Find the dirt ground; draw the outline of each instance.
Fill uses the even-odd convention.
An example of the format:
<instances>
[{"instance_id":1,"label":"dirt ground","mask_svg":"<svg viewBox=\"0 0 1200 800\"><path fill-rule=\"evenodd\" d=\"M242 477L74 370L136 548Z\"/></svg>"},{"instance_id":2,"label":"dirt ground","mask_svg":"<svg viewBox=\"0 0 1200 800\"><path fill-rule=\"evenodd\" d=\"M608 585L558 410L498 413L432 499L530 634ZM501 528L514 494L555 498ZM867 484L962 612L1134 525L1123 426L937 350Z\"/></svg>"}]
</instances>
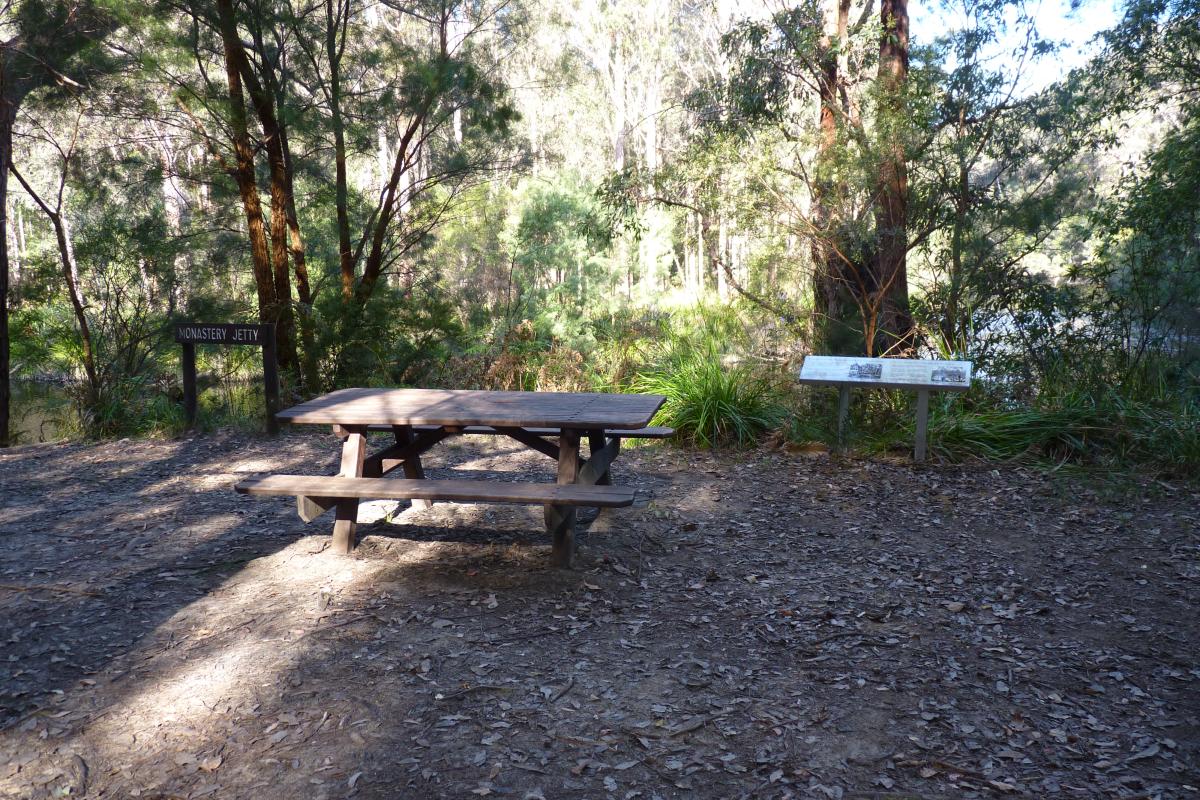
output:
<instances>
[{"instance_id":1,"label":"dirt ground","mask_svg":"<svg viewBox=\"0 0 1200 800\"><path fill-rule=\"evenodd\" d=\"M598 516L582 536L581 562L574 572L551 569L539 508L439 504L426 511L376 502L364 508L360 548L349 558L327 552L330 515L305 526L288 498L242 498L230 486L250 472L336 472L337 440L317 433L289 433L275 441L230 434L175 441L27 446L0 453L0 794L14 798L775 798L1200 798L1200 492L1155 482L1115 495L1098 482L1017 469L909 465L775 451L699 454L666 447L631 448L615 465L615 483L639 488L638 506ZM550 481L554 462L517 446L477 437L435 450L428 471Z\"/></svg>"}]
</instances>

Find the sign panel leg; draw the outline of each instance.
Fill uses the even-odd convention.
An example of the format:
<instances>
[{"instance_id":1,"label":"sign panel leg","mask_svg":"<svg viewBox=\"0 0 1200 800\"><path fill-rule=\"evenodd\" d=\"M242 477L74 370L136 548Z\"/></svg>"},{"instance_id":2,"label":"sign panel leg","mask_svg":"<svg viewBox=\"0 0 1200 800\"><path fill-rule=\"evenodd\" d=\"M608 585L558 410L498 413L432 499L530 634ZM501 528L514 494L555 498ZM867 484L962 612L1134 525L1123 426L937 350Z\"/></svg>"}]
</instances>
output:
<instances>
[{"instance_id":1,"label":"sign panel leg","mask_svg":"<svg viewBox=\"0 0 1200 800\"><path fill-rule=\"evenodd\" d=\"M850 388L842 385L839 389L839 401L837 423L837 437L836 446L839 453L844 452L845 446L845 430L848 418L850 395Z\"/></svg>"},{"instance_id":2,"label":"sign panel leg","mask_svg":"<svg viewBox=\"0 0 1200 800\"><path fill-rule=\"evenodd\" d=\"M575 547L575 538L576 508L569 506L546 505L544 513L547 530L552 535L552 564L557 567L571 568ZM559 453L557 479L558 484L575 484L579 472L579 460L580 438L579 431L564 429L559 438Z\"/></svg>"},{"instance_id":3,"label":"sign panel leg","mask_svg":"<svg viewBox=\"0 0 1200 800\"><path fill-rule=\"evenodd\" d=\"M196 357L194 343L183 343L182 348L182 362L183 398L186 423L187 429L194 429L196 422L198 400L197 393Z\"/></svg>"},{"instance_id":4,"label":"sign panel leg","mask_svg":"<svg viewBox=\"0 0 1200 800\"><path fill-rule=\"evenodd\" d=\"M914 453L914 461L920 463L925 460L927 443L928 416L929 412L929 390L923 389L917 392L916 431Z\"/></svg>"},{"instance_id":5,"label":"sign panel leg","mask_svg":"<svg viewBox=\"0 0 1200 800\"><path fill-rule=\"evenodd\" d=\"M335 553L347 554L352 551L356 543L356 528L359 498L341 498L337 503L335 520L332 538L332 548ZM339 475L345 477L362 477L366 450L366 441L365 430L350 432L343 444Z\"/></svg>"},{"instance_id":6,"label":"sign panel leg","mask_svg":"<svg viewBox=\"0 0 1200 800\"><path fill-rule=\"evenodd\" d=\"M267 325L263 327L262 346L266 409L266 429L269 434L274 435L278 433L278 422L275 416L280 409L280 394L276 350L275 330L273 325Z\"/></svg>"}]
</instances>

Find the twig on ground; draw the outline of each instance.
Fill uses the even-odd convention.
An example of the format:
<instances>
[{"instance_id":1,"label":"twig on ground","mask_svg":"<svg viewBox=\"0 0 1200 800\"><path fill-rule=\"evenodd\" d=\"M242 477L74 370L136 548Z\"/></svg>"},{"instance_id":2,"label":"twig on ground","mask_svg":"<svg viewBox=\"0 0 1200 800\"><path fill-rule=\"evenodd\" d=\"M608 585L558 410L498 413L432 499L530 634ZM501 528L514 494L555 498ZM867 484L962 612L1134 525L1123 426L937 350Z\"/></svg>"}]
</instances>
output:
<instances>
[{"instance_id":1,"label":"twig on ground","mask_svg":"<svg viewBox=\"0 0 1200 800\"><path fill-rule=\"evenodd\" d=\"M74 594L91 597L103 597L102 593L76 589L68 587L55 586L51 585L41 585L27 586L11 584L0 584L0 589L18 592L30 592L39 591Z\"/></svg>"}]
</instances>

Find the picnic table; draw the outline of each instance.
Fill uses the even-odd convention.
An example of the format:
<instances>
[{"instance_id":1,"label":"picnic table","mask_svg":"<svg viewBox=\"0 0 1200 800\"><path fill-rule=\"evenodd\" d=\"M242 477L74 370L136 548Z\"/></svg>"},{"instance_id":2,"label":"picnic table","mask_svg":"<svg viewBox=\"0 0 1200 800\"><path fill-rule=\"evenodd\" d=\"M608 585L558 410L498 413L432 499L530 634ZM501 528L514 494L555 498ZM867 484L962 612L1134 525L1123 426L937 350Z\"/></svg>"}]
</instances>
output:
<instances>
[{"instance_id":1,"label":"picnic table","mask_svg":"<svg viewBox=\"0 0 1200 800\"><path fill-rule=\"evenodd\" d=\"M355 547L358 504L364 498L411 500L415 506L427 506L435 501L544 504L546 529L553 537L552 560L558 566L570 567L575 551L576 507L624 507L634 503L635 489L611 485L610 470L624 438L664 438L673 434L672 429L647 426L665 399L660 395L501 391L354 388L336 391L277 413L281 423L330 425L342 442L340 469L336 476L262 475L238 483L235 491L250 495L295 495L299 516L309 523L331 508L336 509L332 543L334 552L349 553ZM420 456L444 440L459 435L503 435L558 461L555 484L426 479ZM367 454L368 432L390 432L394 441L373 454ZM586 437L589 451L586 460L581 457L581 442ZM405 478L383 477L399 469Z\"/></svg>"}]
</instances>

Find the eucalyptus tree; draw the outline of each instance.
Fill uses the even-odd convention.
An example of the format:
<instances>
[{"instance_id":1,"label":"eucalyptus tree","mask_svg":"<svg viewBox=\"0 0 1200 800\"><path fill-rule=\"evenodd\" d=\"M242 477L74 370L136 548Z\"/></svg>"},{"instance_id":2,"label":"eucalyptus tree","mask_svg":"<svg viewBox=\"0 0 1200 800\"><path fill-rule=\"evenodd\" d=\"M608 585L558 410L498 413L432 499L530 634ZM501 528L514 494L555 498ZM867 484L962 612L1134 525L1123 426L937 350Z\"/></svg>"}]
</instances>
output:
<instances>
[{"instance_id":1,"label":"eucalyptus tree","mask_svg":"<svg viewBox=\"0 0 1200 800\"><path fill-rule=\"evenodd\" d=\"M792 233L809 244L815 337L825 351L878 353L912 345L912 323L908 308L907 254L925 232L910 230L908 170L929 117L929 73L910 70L907 8L904 2L884 2L877 15L872 1L856 6L848 0L806 0L775 13L770 19L739 23L724 39L724 50L732 66L728 77L697 98L697 106L710 129L747 140L768 135L779 155L775 167L762 176L763 184L780 196L792 221Z\"/></svg>"},{"instance_id":2,"label":"eucalyptus tree","mask_svg":"<svg viewBox=\"0 0 1200 800\"><path fill-rule=\"evenodd\" d=\"M7 230L8 177L12 156L14 127L20 107L33 92L46 89L69 91L83 90L90 75L112 63L109 55L99 47L103 39L119 27L122 9L114 4L89 0L0 0L0 230ZM9 445L10 389L10 351L8 305L9 262L7 236L0 236L0 447Z\"/></svg>"},{"instance_id":3,"label":"eucalyptus tree","mask_svg":"<svg viewBox=\"0 0 1200 800\"><path fill-rule=\"evenodd\" d=\"M936 76L928 132L911 170L917 209L913 225L930 232L921 247L921 289L916 308L925 337L935 350L986 361L1006 318L1040 280L1030 270L1030 258L1043 252L1088 200L1087 185L1096 177L1085 156L1099 139L1098 118L1071 88L1056 83L1034 92L1027 85L1036 72L1046 69L1057 45L1041 37L1031 13L1020 1L954 0L943 7L947 17L960 23L932 40L923 54Z\"/></svg>"},{"instance_id":4,"label":"eucalyptus tree","mask_svg":"<svg viewBox=\"0 0 1200 800\"><path fill-rule=\"evenodd\" d=\"M176 101L240 195L261 320L279 325L281 366L291 367L293 307L300 319L301 371L305 383L315 390L321 361L324 383L337 382L347 367L347 352L376 345L382 334L371 322L385 318L367 308L389 278L402 290L413 285L416 252L423 247L465 189L514 163L517 154L507 143L516 115L498 63L521 30L522 14L516 4L423 0L379 4L342 0L305 4L217 0L177 6L177 45L191 53L195 67L170 74ZM332 242L332 253L312 252L312 243ZM262 200L260 185L265 182L270 201Z\"/></svg>"}]
</instances>

